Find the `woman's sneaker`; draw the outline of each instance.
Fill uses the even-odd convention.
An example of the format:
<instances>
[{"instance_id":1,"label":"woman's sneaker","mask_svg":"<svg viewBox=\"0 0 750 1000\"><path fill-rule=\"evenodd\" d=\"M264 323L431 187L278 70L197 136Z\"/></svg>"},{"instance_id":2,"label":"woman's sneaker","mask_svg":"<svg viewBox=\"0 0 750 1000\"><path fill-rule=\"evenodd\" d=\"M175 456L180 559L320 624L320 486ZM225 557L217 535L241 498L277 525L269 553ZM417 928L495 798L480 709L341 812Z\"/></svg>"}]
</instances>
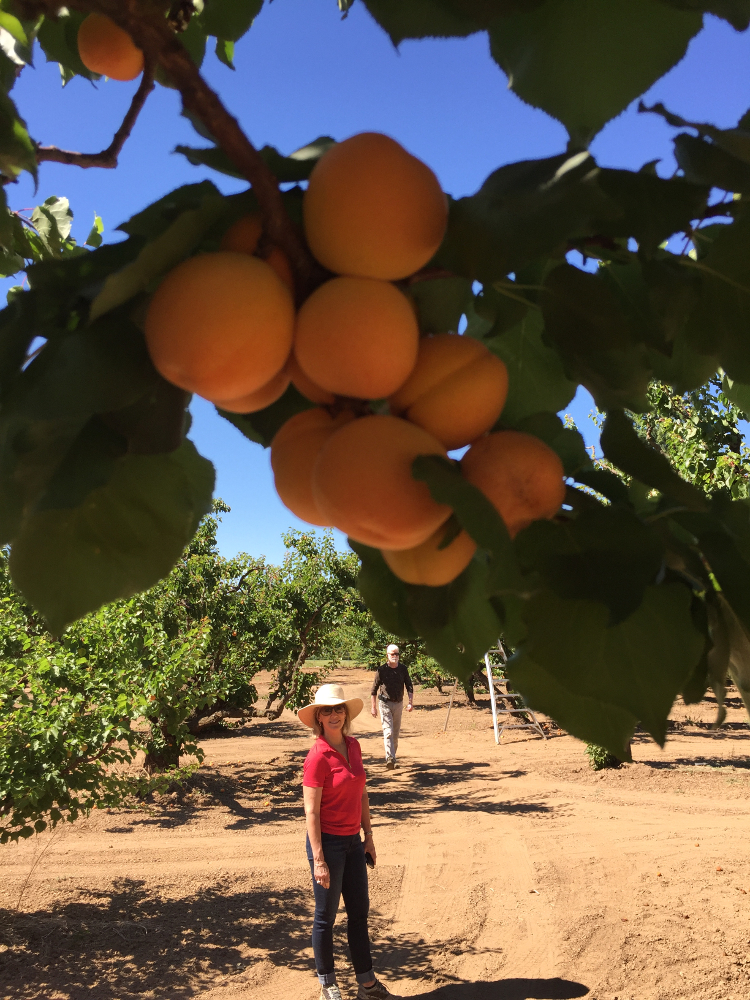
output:
<instances>
[{"instance_id":1,"label":"woman's sneaker","mask_svg":"<svg viewBox=\"0 0 750 1000\"><path fill-rule=\"evenodd\" d=\"M333 984L321 987L321 992L319 1000L342 1000L342 995L337 984Z\"/></svg>"},{"instance_id":2,"label":"woman's sneaker","mask_svg":"<svg viewBox=\"0 0 750 1000\"><path fill-rule=\"evenodd\" d=\"M398 1000L397 995L391 993L380 981L376 979L372 987L366 987L362 984L359 984L357 996L357 1000L384 1000L384 998L391 998L391 1000Z\"/></svg>"}]
</instances>

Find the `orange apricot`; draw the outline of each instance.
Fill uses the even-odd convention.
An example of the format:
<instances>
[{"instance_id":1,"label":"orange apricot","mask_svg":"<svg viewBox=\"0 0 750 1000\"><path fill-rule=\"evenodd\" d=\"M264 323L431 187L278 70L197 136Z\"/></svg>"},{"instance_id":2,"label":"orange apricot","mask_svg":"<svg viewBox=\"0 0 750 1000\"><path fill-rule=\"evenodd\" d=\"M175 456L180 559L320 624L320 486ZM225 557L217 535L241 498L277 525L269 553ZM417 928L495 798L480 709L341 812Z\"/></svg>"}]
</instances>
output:
<instances>
[{"instance_id":1,"label":"orange apricot","mask_svg":"<svg viewBox=\"0 0 750 1000\"><path fill-rule=\"evenodd\" d=\"M330 527L333 523L322 514L313 496L312 481L313 468L321 449L331 435L341 426L354 418L350 411L344 411L334 418L323 408L312 408L297 414L284 423L271 442L271 462L276 490L284 505L301 519L314 525Z\"/></svg>"},{"instance_id":2,"label":"orange apricot","mask_svg":"<svg viewBox=\"0 0 750 1000\"><path fill-rule=\"evenodd\" d=\"M407 583L434 586L441 586L451 582L464 570L471 560L476 550L476 544L466 532L462 531L443 548L440 547L445 537L448 525L444 524L422 544L410 549L394 551L383 549L381 553L385 561L395 575Z\"/></svg>"},{"instance_id":3,"label":"orange apricot","mask_svg":"<svg viewBox=\"0 0 750 1000\"><path fill-rule=\"evenodd\" d=\"M508 373L505 363L474 338L451 333L424 337L420 342L416 365L408 379L390 399L390 411L428 430L449 449L458 448L470 443L494 425L504 406L508 388Z\"/></svg>"},{"instance_id":4,"label":"orange apricot","mask_svg":"<svg viewBox=\"0 0 750 1000\"><path fill-rule=\"evenodd\" d=\"M159 285L148 307L145 323L146 342L155 367L170 382L210 400L238 400L266 386L283 368L291 349L294 321L294 305L290 292L270 267L259 258L231 252L214 252L192 257L175 267Z\"/></svg>"},{"instance_id":5,"label":"orange apricot","mask_svg":"<svg viewBox=\"0 0 750 1000\"><path fill-rule=\"evenodd\" d=\"M335 395L317 385L307 377L300 367L293 351L286 366L291 382L300 393L312 402L322 405L332 405L335 401Z\"/></svg>"},{"instance_id":6,"label":"orange apricot","mask_svg":"<svg viewBox=\"0 0 750 1000\"><path fill-rule=\"evenodd\" d=\"M318 507L328 521L357 541L380 548L396 550L413 548L426 540L450 515L450 508L433 500L426 484L413 478L411 472L412 461L419 455L435 454L445 456L445 450L439 442L421 428L393 416L369 415L347 424L330 436L322 448L313 469L313 496Z\"/></svg>"},{"instance_id":7,"label":"orange apricot","mask_svg":"<svg viewBox=\"0 0 750 1000\"><path fill-rule=\"evenodd\" d=\"M465 479L480 489L497 509L512 537L535 520L554 517L563 501L565 493L564 470L558 455L537 437L519 432L509 430L489 434L475 442L461 460L461 471Z\"/></svg>"},{"instance_id":8,"label":"orange apricot","mask_svg":"<svg viewBox=\"0 0 750 1000\"><path fill-rule=\"evenodd\" d=\"M334 394L369 399L383 398L394 392L408 377L416 362L419 334L415 316L407 298L391 283L368 278L338 277L323 284L304 302L298 313L295 334L295 357L304 374L317 385Z\"/></svg>"},{"instance_id":9,"label":"orange apricot","mask_svg":"<svg viewBox=\"0 0 750 1000\"><path fill-rule=\"evenodd\" d=\"M221 250L255 255L262 233L262 222L261 217L257 212L240 217L227 231L222 238L220 246ZM294 282L292 271L287 257L279 247L272 245L267 255L264 259L288 287L293 290Z\"/></svg>"},{"instance_id":10,"label":"orange apricot","mask_svg":"<svg viewBox=\"0 0 750 1000\"><path fill-rule=\"evenodd\" d=\"M319 160L312 172L303 202L304 222L307 239L314 256L326 267L338 274L394 280L404 278L422 268L433 256L441 244L447 224L447 200L434 173L421 161L407 152L398 142L382 134L365 132L332 146Z\"/></svg>"},{"instance_id":11,"label":"orange apricot","mask_svg":"<svg viewBox=\"0 0 750 1000\"><path fill-rule=\"evenodd\" d=\"M226 411L243 414L255 412L262 410L278 400L286 391L291 381L287 366L286 366L264 386L254 392L238 399L226 401L213 400L217 407Z\"/></svg>"},{"instance_id":12,"label":"orange apricot","mask_svg":"<svg viewBox=\"0 0 750 1000\"><path fill-rule=\"evenodd\" d=\"M78 32L78 49L81 60L89 71L120 81L129 81L137 77L144 69L144 54L135 44L130 35L105 15L91 12L82 23Z\"/></svg>"}]
</instances>

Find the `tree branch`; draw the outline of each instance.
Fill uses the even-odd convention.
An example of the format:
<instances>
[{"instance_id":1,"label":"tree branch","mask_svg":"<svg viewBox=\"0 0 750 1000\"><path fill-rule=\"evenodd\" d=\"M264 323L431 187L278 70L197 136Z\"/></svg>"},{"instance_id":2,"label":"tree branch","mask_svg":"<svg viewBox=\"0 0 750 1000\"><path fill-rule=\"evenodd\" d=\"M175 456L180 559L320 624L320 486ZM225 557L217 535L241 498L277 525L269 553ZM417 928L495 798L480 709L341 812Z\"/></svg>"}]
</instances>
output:
<instances>
[{"instance_id":1,"label":"tree branch","mask_svg":"<svg viewBox=\"0 0 750 1000\"><path fill-rule=\"evenodd\" d=\"M115 134L110 145L99 153L83 153L65 150L52 146L36 145L37 162L55 162L87 168L95 167L113 169L117 167L119 155L125 143L129 137L140 113L154 87L154 67L152 63L145 66L141 82L133 97L131 104L120 127Z\"/></svg>"},{"instance_id":2,"label":"tree branch","mask_svg":"<svg viewBox=\"0 0 750 1000\"><path fill-rule=\"evenodd\" d=\"M314 260L301 233L287 214L276 178L216 93L206 83L192 59L158 8L142 0L69 0L67 7L81 11L98 11L108 16L130 34L138 47L161 67L181 94L183 107L203 123L221 148L251 185L259 203L265 232L271 242L280 247L288 257L294 273L296 297L301 302L327 276L327 272ZM57 6L57 0L43 0L46 7Z\"/></svg>"}]
</instances>

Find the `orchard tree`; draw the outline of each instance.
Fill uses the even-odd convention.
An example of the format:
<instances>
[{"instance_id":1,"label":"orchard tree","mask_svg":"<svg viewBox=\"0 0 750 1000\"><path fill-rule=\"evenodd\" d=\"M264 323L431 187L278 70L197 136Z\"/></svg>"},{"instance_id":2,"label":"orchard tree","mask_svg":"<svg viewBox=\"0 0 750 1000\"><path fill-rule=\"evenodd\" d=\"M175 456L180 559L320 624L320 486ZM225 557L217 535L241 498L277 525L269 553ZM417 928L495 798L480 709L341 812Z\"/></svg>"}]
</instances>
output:
<instances>
[{"instance_id":1,"label":"orchard tree","mask_svg":"<svg viewBox=\"0 0 750 1000\"><path fill-rule=\"evenodd\" d=\"M248 191L225 198L210 181L179 188L123 224L124 241L104 247L96 225L84 248L73 245L63 198L40 206L30 221L7 210L0 226L5 274L25 269L28 282L0 315L0 543L9 544L12 580L55 633L107 602L131 597L166 577L209 508L214 472L186 437L189 393L200 392L253 443L271 447L276 487L285 504L309 521L346 530L361 561L358 590L387 634L416 641L447 670L465 679L501 634L516 651L508 667L514 688L570 731L624 758L636 722L662 743L674 697L698 700L709 682L722 683L730 663L748 694L750 612L750 505L730 488L707 493L639 435L631 415L648 413L652 378L683 395L722 375L727 398L741 406L750 391L750 117L727 129L683 119L660 105L640 108L675 127L676 175L600 167L587 149L593 137L681 59L709 13L746 32L750 19L749 0L361 0L392 40L487 33L492 56L518 97L554 117L569 131L568 147L553 157L498 166L473 196L445 201L430 170L382 135L313 140L289 156L253 144L199 72L207 40L226 64L263 3L259 0L67 0L0 0L2 102L0 168L8 182L50 160L78 167L112 167L155 83L175 88L205 144L180 150L190 161L248 181ZM106 151L81 153L35 143L11 97L13 83L38 46L64 76L141 78L129 111ZM605 457L628 481L593 465L578 434L557 417L583 384L606 415L600 436ZM475 440L459 467L446 452ZM576 268L577 254L597 263L596 270Z\"/></svg>"}]
</instances>

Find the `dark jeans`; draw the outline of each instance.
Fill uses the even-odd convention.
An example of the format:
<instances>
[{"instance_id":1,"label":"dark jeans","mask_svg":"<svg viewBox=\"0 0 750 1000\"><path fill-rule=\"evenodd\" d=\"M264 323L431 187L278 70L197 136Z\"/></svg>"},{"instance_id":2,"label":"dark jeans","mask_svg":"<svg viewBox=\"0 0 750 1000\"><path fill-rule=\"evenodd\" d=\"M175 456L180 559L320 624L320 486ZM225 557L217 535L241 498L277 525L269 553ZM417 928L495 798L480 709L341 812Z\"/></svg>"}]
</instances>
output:
<instances>
[{"instance_id":1,"label":"dark jeans","mask_svg":"<svg viewBox=\"0 0 750 1000\"><path fill-rule=\"evenodd\" d=\"M330 985L336 982L333 949L333 929L340 900L343 895L347 916L347 936L352 963L358 983L366 983L373 979L368 928L369 897L364 845L359 835L343 836L321 833L323 853L330 872L330 887L325 889L315 881L311 845L307 837L306 850L313 878L315 905L312 939L317 975L322 985Z\"/></svg>"}]
</instances>

